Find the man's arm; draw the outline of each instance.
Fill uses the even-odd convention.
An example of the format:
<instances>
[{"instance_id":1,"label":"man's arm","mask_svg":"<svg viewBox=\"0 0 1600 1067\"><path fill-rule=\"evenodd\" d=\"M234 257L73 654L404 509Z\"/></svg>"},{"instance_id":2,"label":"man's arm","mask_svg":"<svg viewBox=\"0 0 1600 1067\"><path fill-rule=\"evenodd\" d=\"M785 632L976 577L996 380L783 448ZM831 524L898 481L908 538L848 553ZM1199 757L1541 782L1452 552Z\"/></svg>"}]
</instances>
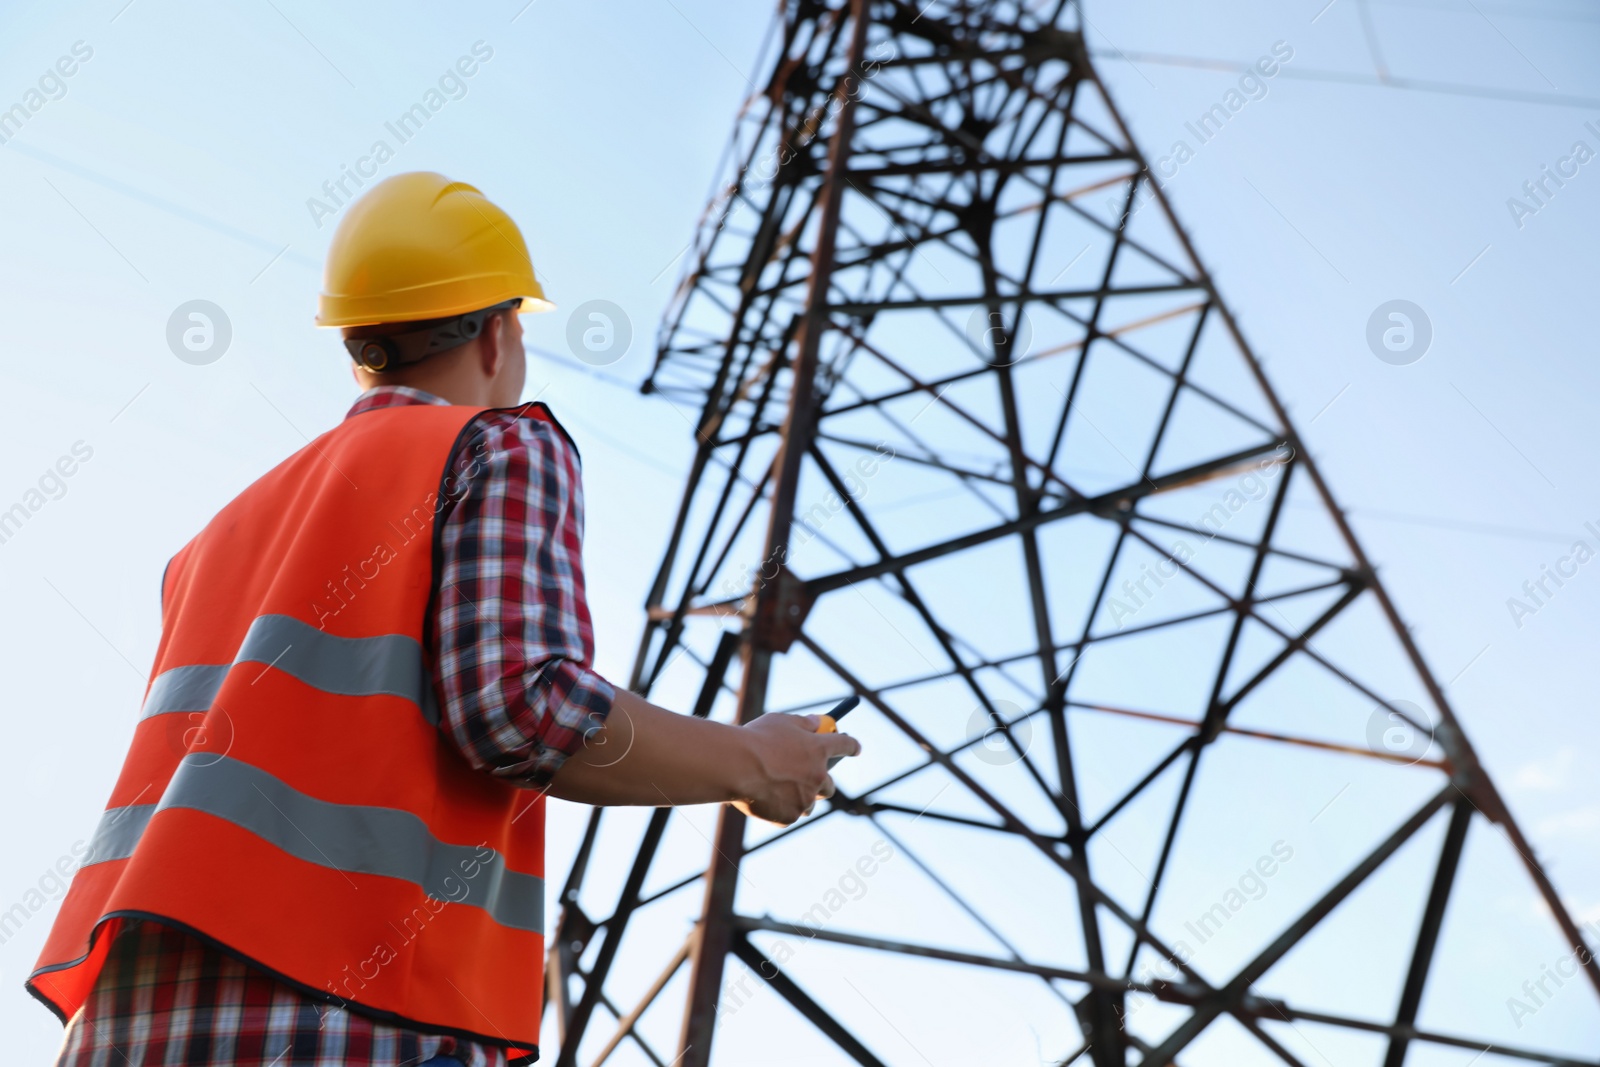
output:
<instances>
[{"instance_id":1,"label":"man's arm","mask_svg":"<svg viewBox=\"0 0 1600 1067\"><path fill-rule=\"evenodd\" d=\"M829 758L859 754L860 745L846 734L816 734L819 716L764 715L746 727L735 727L668 711L633 693L619 689L603 727L589 736L583 747L569 756L549 784L551 796L594 805L672 805L733 802L750 815L786 825L800 818L819 797L831 796L834 788L827 772Z\"/></svg>"},{"instance_id":2,"label":"man's arm","mask_svg":"<svg viewBox=\"0 0 1600 1067\"><path fill-rule=\"evenodd\" d=\"M558 431L547 424L492 415L452 460L454 493L440 520L442 555L436 625L443 729L473 768L526 788L543 789L560 798L604 805L665 805L734 802L749 814L783 824L795 821L821 796L832 795L827 759L860 751L852 738L816 733L816 716L767 715L746 727L734 727L668 711L611 685L588 667L592 642L581 562L582 490L576 458Z\"/></svg>"}]
</instances>

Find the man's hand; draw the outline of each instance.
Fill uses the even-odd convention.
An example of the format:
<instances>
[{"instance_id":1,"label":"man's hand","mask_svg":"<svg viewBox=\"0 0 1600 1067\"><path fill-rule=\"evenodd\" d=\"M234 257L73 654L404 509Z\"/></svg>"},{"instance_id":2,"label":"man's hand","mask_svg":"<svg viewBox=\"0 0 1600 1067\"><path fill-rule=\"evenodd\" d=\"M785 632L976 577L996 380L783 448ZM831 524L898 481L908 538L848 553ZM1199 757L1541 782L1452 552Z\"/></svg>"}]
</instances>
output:
<instances>
[{"instance_id":1,"label":"man's hand","mask_svg":"<svg viewBox=\"0 0 1600 1067\"><path fill-rule=\"evenodd\" d=\"M802 817L818 799L834 793L827 765L832 758L858 754L861 746L847 734L816 734L820 715L766 714L744 728L671 712L625 690L619 691L603 727L563 764L550 783L547 792L560 798L588 804L671 806L731 802L753 817L787 825Z\"/></svg>"},{"instance_id":2,"label":"man's hand","mask_svg":"<svg viewBox=\"0 0 1600 1067\"><path fill-rule=\"evenodd\" d=\"M830 758L859 755L862 746L852 737L840 733L816 733L821 720L819 715L765 714L742 729L754 746L759 773L734 803L746 815L787 826L809 812L817 799L832 797L835 788L827 770Z\"/></svg>"}]
</instances>

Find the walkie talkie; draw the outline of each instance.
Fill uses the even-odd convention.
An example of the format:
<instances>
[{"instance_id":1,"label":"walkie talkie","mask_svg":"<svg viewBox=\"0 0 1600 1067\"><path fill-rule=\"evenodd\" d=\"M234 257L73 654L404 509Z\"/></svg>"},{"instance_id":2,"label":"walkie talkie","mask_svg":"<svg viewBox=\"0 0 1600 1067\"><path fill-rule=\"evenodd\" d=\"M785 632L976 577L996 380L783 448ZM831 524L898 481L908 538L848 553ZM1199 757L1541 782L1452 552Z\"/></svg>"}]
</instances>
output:
<instances>
[{"instance_id":1,"label":"walkie talkie","mask_svg":"<svg viewBox=\"0 0 1600 1067\"><path fill-rule=\"evenodd\" d=\"M839 702L828 712L820 716L821 720L817 730L818 733L837 733L837 723L841 719L858 705L860 701L859 695L852 694ZM827 761L830 769L843 759L843 756L836 756Z\"/></svg>"},{"instance_id":2,"label":"walkie talkie","mask_svg":"<svg viewBox=\"0 0 1600 1067\"><path fill-rule=\"evenodd\" d=\"M860 701L859 695L852 695L843 699L825 714L821 718L821 723L818 728L817 733L828 733L837 732L837 722L857 706Z\"/></svg>"}]
</instances>

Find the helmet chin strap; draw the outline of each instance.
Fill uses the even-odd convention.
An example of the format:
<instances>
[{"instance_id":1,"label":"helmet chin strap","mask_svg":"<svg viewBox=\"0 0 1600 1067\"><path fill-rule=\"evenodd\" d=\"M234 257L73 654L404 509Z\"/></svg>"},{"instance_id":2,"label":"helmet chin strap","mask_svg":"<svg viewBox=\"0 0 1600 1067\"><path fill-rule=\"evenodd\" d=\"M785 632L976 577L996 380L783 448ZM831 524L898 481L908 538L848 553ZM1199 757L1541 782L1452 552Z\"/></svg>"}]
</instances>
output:
<instances>
[{"instance_id":1,"label":"helmet chin strap","mask_svg":"<svg viewBox=\"0 0 1600 1067\"><path fill-rule=\"evenodd\" d=\"M442 323L380 336L344 338L344 344L355 363L369 372L381 373L416 364L432 356L447 352L475 339L482 333L484 320L491 314L516 307L522 302L520 297L489 307L466 313Z\"/></svg>"}]
</instances>

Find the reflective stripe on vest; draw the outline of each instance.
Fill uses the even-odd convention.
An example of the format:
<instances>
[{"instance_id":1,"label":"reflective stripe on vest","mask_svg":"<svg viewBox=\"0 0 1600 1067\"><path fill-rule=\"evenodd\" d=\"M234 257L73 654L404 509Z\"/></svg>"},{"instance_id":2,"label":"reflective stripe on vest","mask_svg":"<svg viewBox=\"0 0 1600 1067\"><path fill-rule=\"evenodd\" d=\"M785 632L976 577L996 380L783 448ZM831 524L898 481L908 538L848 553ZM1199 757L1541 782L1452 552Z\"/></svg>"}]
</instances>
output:
<instances>
[{"instance_id":1,"label":"reflective stripe on vest","mask_svg":"<svg viewBox=\"0 0 1600 1067\"><path fill-rule=\"evenodd\" d=\"M165 921L213 942L302 993L419 1032L451 1034L506 1048L513 1059L537 1053L543 986L543 795L472 769L441 729L427 648L439 515L464 483L447 467L481 409L417 404L364 411L308 444L242 492L172 559L163 582L162 637L126 761L27 985L65 1021L85 1005L125 916ZM548 420L537 404L517 413Z\"/></svg>"},{"instance_id":2,"label":"reflective stripe on vest","mask_svg":"<svg viewBox=\"0 0 1600 1067\"><path fill-rule=\"evenodd\" d=\"M171 808L190 808L225 819L304 861L344 872L380 875L413 882L433 899L484 908L502 925L535 932L543 930L543 879L507 869L498 852L485 861L477 848L440 842L416 815L392 808L333 804L302 793L264 771L228 757L193 753L183 758L159 803L110 808L101 817L82 866L129 858L155 812ZM457 875L462 865L475 862L484 869L468 880Z\"/></svg>"},{"instance_id":3,"label":"reflective stripe on vest","mask_svg":"<svg viewBox=\"0 0 1600 1067\"><path fill-rule=\"evenodd\" d=\"M291 675L306 684L329 693L358 696L384 694L399 696L416 703L430 725L438 722L438 713L419 643L406 635L390 634L360 638L338 637L286 615L263 615L254 620L231 664L182 665L159 674L151 684L140 718L178 712L203 712L209 709L233 665L257 662Z\"/></svg>"}]
</instances>

